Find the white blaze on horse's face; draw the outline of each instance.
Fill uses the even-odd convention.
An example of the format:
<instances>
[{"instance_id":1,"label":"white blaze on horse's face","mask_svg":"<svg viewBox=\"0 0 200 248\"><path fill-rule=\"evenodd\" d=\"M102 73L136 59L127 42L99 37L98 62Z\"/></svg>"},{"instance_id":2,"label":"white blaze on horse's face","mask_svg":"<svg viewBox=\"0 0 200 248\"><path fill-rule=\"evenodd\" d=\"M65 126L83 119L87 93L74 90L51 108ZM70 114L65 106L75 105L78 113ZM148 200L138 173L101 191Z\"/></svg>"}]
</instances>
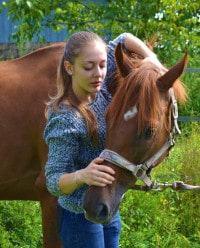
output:
<instances>
[{"instance_id":1,"label":"white blaze on horse's face","mask_svg":"<svg viewBox=\"0 0 200 248\"><path fill-rule=\"evenodd\" d=\"M124 114L124 120L127 121L132 118L135 117L138 111L136 106L134 106Z\"/></svg>"}]
</instances>

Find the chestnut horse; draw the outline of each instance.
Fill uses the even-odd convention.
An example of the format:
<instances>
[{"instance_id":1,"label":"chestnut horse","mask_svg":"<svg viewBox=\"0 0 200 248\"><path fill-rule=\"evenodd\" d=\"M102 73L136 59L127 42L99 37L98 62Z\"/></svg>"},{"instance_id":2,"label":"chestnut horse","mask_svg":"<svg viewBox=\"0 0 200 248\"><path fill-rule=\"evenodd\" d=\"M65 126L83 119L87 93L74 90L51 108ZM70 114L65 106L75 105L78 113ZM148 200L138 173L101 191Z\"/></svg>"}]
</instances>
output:
<instances>
[{"instance_id":1,"label":"chestnut horse","mask_svg":"<svg viewBox=\"0 0 200 248\"><path fill-rule=\"evenodd\" d=\"M115 170L115 180L112 185L108 185L105 187L100 187L90 186L85 195L83 204L86 218L96 223L108 223L117 210L123 195L127 190L135 187L135 183L139 179L143 181L148 189L153 187L153 183L150 179L148 175L151 169L160 163L168 154L170 149L173 144L173 139L172 137L174 129L179 130L177 124L177 104L176 99L183 103L186 99L186 93L182 84L178 78L180 77L183 72L187 62L187 53L183 59L169 70L159 68L147 59L133 62L122 50L119 44L115 50L115 55L118 71L115 77L117 85L112 101L108 107L106 115L106 120L107 128L105 150L101 153L100 157L104 158L104 164L111 167Z\"/></svg>"},{"instance_id":2,"label":"chestnut horse","mask_svg":"<svg viewBox=\"0 0 200 248\"><path fill-rule=\"evenodd\" d=\"M0 170L0 200L27 200L40 201L42 212L43 246L47 248L57 248L61 246L56 230L56 198L50 195L46 188L44 173L44 168L47 158L47 147L42 139L45 122L44 114L45 102L55 89L57 66L62 55L65 43L61 43L39 49L21 58L8 61L0 62L0 125L1 129L0 154L1 163ZM170 127L171 103L169 97L169 88L173 86L177 99L184 99L184 92L179 82L173 83L182 73L184 61L161 77L159 69L152 64L142 63L140 67L135 69L130 61L121 51L118 46L116 53L117 65L119 70L117 91L112 91L116 87L111 88L114 98L107 112L107 123L108 127L106 148L116 152L135 163L142 163L158 150L167 138ZM84 205L87 217L95 222L106 222L116 211L123 193L134 185L136 180L129 171L114 166L112 162L107 162L108 166L112 166L116 171L116 181L111 187L100 188L90 187L85 198ZM126 112L126 119L122 117ZM134 118L134 112L138 112Z\"/></svg>"},{"instance_id":3,"label":"chestnut horse","mask_svg":"<svg viewBox=\"0 0 200 248\"><path fill-rule=\"evenodd\" d=\"M39 49L23 57L13 60L0 62L0 133L1 137L0 142L0 200L27 200L40 201L42 212L43 240L44 247L49 248L56 248L61 247L59 239L56 233L56 199L47 192L44 174L44 168L47 158L47 147L43 140L43 132L46 121L44 117L45 102L48 98L48 94L52 94L55 89L56 74L59 61L62 55L65 43L59 43L59 44Z\"/></svg>"}]
</instances>

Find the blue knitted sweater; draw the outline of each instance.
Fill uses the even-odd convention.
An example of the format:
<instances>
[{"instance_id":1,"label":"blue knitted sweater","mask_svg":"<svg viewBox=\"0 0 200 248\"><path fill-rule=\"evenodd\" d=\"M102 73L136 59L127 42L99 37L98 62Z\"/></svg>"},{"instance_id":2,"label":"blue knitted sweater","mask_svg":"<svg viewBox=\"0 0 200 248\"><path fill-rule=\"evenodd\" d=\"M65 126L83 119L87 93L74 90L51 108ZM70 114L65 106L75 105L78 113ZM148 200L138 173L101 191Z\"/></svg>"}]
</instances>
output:
<instances>
[{"instance_id":1,"label":"blue knitted sweater","mask_svg":"<svg viewBox=\"0 0 200 248\"><path fill-rule=\"evenodd\" d=\"M94 112L98 122L98 132L100 141L98 145L95 146L89 139L85 121L80 115L80 114L76 108L70 109L64 113L58 113L51 110L48 119L44 132L44 138L49 148L48 156L48 160L46 164L45 171L47 187L50 193L58 197L58 201L61 206L69 211L77 213L83 213L82 202L84 194L88 186L84 185L76 190L72 193L67 195L61 191L58 184L60 176L66 173L70 173L86 167L94 158L98 157L100 153L104 148L106 125L105 126L104 112L111 100L111 96L107 90L108 76L117 69L114 60L114 49L119 42L124 44L126 33L119 35L115 40L109 42L108 47L108 55L107 76L101 89L97 94L94 102L87 106ZM60 108L66 108L65 106L61 105Z\"/></svg>"}]
</instances>

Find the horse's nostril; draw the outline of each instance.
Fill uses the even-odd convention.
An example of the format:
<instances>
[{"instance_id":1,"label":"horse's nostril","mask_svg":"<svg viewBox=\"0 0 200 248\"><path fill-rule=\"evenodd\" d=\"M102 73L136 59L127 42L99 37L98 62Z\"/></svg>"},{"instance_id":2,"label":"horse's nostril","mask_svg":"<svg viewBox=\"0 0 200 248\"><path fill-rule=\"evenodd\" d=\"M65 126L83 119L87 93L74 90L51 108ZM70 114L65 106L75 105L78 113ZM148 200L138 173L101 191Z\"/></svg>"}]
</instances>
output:
<instances>
[{"instance_id":1,"label":"horse's nostril","mask_svg":"<svg viewBox=\"0 0 200 248\"><path fill-rule=\"evenodd\" d=\"M98 214L97 218L99 219L106 218L108 216L109 212L107 205L106 205L102 203L103 204L99 204L98 209Z\"/></svg>"}]
</instances>

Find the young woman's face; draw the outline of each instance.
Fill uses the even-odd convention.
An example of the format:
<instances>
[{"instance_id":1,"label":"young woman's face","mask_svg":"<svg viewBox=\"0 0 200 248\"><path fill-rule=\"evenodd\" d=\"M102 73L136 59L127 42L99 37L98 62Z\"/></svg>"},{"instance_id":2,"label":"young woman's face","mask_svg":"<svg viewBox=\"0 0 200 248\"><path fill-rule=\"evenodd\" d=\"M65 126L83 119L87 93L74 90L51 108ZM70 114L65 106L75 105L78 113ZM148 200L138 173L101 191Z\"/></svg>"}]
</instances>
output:
<instances>
[{"instance_id":1,"label":"young woman's face","mask_svg":"<svg viewBox=\"0 0 200 248\"><path fill-rule=\"evenodd\" d=\"M74 92L81 101L91 102L95 96L95 94L99 91L104 80L106 75L107 69L107 52L104 44L98 42L94 42L93 44L85 46L81 51L79 56L74 61L73 65L70 64L70 68L72 75L72 85Z\"/></svg>"}]
</instances>

